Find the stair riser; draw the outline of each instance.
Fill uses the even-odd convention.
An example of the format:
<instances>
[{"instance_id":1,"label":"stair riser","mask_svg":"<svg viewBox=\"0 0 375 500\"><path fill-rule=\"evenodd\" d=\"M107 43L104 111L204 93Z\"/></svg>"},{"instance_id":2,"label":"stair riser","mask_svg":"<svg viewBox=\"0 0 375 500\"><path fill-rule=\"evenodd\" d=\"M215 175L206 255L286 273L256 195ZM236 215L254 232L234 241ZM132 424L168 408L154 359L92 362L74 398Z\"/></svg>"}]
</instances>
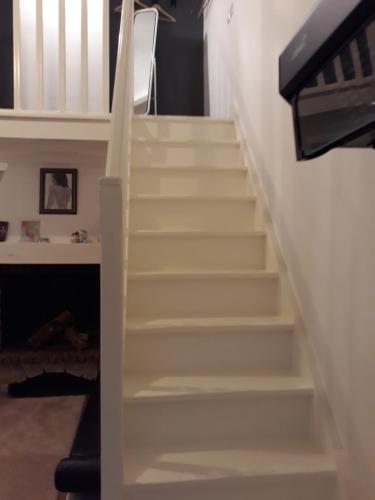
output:
<instances>
[{"instance_id":1,"label":"stair riser","mask_svg":"<svg viewBox=\"0 0 375 500\"><path fill-rule=\"evenodd\" d=\"M249 374L291 372L293 367L293 332L262 332L256 333L228 331L224 332L201 332L187 331L183 333L165 333L133 334L127 335L126 345L125 364L127 372L132 375L136 374L159 373L165 375L204 375L229 374L233 375L245 373Z\"/></svg>"},{"instance_id":2,"label":"stair riser","mask_svg":"<svg viewBox=\"0 0 375 500\"><path fill-rule=\"evenodd\" d=\"M173 122L168 120L158 122L148 121L134 120L133 125L133 137L138 138L159 139L183 141L184 140L212 140L216 141L225 140L236 140L236 135L235 127L233 123L182 122L178 121Z\"/></svg>"},{"instance_id":3,"label":"stair riser","mask_svg":"<svg viewBox=\"0 0 375 500\"><path fill-rule=\"evenodd\" d=\"M127 312L128 318L174 318L207 317L260 316L270 316L278 314L278 302L279 282L277 278L217 278L213 279L209 278L191 279L187 278L177 278L170 280L157 279L128 280L128 293Z\"/></svg>"},{"instance_id":4,"label":"stair riser","mask_svg":"<svg viewBox=\"0 0 375 500\"><path fill-rule=\"evenodd\" d=\"M254 229L254 221L255 203L251 201L233 201L227 202L222 200L214 201L202 201L198 200L186 201L164 200L160 201L150 200L132 200L131 204L130 221L130 228L132 231L137 230L157 230L196 231L202 230L221 231L244 231Z\"/></svg>"},{"instance_id":5,"label":"stair riser","mask_svg":"<svg viewBox=\"0 0 375 500\"><path fill-rule=\"evenodd\" d=\"M133 143L132 148L132 166L185 166L189 165L208 166L240 166L242 163L240 151L240 147L216 144L210 147L206 146L190 146L168 145L153 143L155 144L145 143Z\"/></svg>"},{"instance_id":6,"label":"stair riser","mask_svg":"<svg viewBox=\"0 0 375 500\"><path fill-rule=\"evenodd\" d=\"M175 196L180 195L205 195L220 196L243 195L247 194L246 172L240 171L220 171L212 169L211 172L207 170L200 171L184 170L179 171L175 169L161 169L152 169L132 168L132 174L131 187L133 195L143 194L148 195Z\"/></svg>"},{"instance_id":7,"label":"stair riser","mask_svg":"<svg viewBox=\"0 0 375 500\"><path fill-rule=\"evenodd\" d=\"M151 237L141 236L131 236L129 252L129 272L144 271L177 271L200 270L238 270L265 269L265 250L266 240L263 235L252 237L238 237L226 236L222 237L186 236Z\"/></svg>"},{"instance_id":8,"label":"stair riser","mask_svg":"<svg viewBox=\"0 0 375 500\"><path fill-rule=\"evenodd\" d=\"M127 446L139 445L156 446L172 446L185 443L191 444L226 442L240 440L255 440L291 437L309 436L310 432L310 418L312 406L312 397L303 395L278 395L256 396L239 395L227 397L220 395L216 395L211 399L204 397L193 400L131 403L126 404L125 412L127 425L125 438Z\"/></svg>"},{"instance_id":9,"label":"stair riser","mask_svg":"<svg viewBox=\"0 0 375 500\"><path fill-rule=\"evenodd\" d=\"M285 477L253 478L248 478L221 480L188 484L189 483L158 485L147 487L141 486L125 488L126 500L237 500L339 500L337 478L328 476L323 478L319 473L302 476L297 474Z\"/></svg>"}]
</instances>

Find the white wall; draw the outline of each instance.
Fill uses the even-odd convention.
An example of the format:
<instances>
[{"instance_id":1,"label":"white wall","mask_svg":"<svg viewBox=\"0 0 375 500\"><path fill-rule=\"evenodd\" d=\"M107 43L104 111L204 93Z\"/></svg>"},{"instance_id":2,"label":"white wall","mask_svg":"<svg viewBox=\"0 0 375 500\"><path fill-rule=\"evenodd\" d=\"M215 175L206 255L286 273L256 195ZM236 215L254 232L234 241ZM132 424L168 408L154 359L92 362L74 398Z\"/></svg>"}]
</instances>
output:
<instances>
[{"instance_id":1,"label":"white wall","mask_svg":"<svg viewBox=\"0 0 375 500\"><path fill-rule=\"evenodd\" d=\"M230 116L233 103L237 108L267 197L282 250L297 290L309 337L314 347L341 436L350 453L353 478L351 499L375 499L375 192L375 152L360 150L338 150L311 162L297 164L295 160L291 108L278 96L278 57L314 4L314 0L234 0L234 14L231 23L227 25L227 16L232 0L212 0L205 19L206 57L206 113L220 117Z\"/></svg>"},{"instance_id":2,"label":"white wall","mask_svg":"<svg viewBox=\"0 0 375 500\"><path fill-rule=\"evenodd\" d=\"M90 237L97 238L99 234L99 205L98 178L104 175L104 165L94 165L86 166L53 164L52 168L78 168L78 195L77 199L78 209L77 215L39 215L39 174L40 168L48 168L52 165L32 164L27 165L10 163L0 183L0 220L10 221L8 239L19 240L21 220L41 220L41 237L50 237L52 241L69 241L72 232L82 229L88 230Z\"/></svg>"}]
</instances>

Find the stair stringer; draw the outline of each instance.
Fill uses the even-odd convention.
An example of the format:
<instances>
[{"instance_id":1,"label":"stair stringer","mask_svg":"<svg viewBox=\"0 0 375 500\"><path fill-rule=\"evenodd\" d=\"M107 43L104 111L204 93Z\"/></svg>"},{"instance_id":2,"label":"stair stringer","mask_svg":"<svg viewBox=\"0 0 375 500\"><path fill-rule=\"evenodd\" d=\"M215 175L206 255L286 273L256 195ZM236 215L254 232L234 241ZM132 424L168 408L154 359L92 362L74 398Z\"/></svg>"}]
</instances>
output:
<instances>
[{"instance_id":1,"label":"stair stringer","mask_svg":"<svg viewBox=\"0 0 375 500\"><path fill-rule=\"evenodd\" d=\"M294 318L295 323L294 336L294 370L304 376L312 379L314 386L314 398L313 402L312 427L313 435L324 451L337 462L340 500L348 500L347 488L345 487L349 458L339 431L329 400L324 380L317 356L308 335L302 312L302 307L299 301L298 291L283 255L282 249L272 217L269 203L261 179L253 151L246 137L238 109L235 102L232 107L232 117L234 121L241 152L243 164L248 170L247 181L257 200L255 218L257 227L266 233L266 265L268 269L279 273L280 279L280 309L289 316Z\"/></svg>"}]
</instances>

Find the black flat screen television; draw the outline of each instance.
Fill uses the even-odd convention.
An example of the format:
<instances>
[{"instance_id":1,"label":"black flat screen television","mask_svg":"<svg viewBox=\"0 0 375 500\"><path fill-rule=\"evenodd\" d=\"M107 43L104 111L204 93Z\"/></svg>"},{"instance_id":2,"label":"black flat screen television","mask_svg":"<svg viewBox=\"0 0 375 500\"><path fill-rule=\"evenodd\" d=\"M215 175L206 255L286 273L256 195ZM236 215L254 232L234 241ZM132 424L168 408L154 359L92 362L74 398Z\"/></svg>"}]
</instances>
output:
<instances>
[{"instance_id":1,"label":"black flat screen television","mask_svg":"<svg viewBox=\"0 0 375 500\"><path fill-rule=\"evenodd\" d=\"M303 26L280 57L280 94L292 105L294 122L297 156L298 160L312 159L325 153L335 147L375 147L375 0L321 0Z\"/></svg>"}]
</instances>

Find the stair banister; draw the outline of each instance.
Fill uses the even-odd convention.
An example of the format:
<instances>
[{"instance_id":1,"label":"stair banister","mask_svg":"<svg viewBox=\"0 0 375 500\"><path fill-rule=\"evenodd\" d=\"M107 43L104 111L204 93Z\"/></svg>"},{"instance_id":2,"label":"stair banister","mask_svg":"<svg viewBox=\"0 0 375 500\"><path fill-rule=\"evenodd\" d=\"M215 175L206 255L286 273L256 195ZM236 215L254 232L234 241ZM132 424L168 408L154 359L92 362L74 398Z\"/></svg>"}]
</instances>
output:
<instances>
[{"instance_id":1,"label":"stair banister","mask_svg":"<svg viewBox=\"0 0 375 500\"><path fill-rule=\"evenodd\" d=\"M107 157L106 176L100 180L101 232L102 250L101 273L101 462L102 500L122 500L123 480L123 425L124 421L123 408L123 391L126 303L128 224L129 178L130 164L131 131L133 112L133 23L134 9L133 0L123 0L115 83Z\"/></svg>"}]
</instances>

